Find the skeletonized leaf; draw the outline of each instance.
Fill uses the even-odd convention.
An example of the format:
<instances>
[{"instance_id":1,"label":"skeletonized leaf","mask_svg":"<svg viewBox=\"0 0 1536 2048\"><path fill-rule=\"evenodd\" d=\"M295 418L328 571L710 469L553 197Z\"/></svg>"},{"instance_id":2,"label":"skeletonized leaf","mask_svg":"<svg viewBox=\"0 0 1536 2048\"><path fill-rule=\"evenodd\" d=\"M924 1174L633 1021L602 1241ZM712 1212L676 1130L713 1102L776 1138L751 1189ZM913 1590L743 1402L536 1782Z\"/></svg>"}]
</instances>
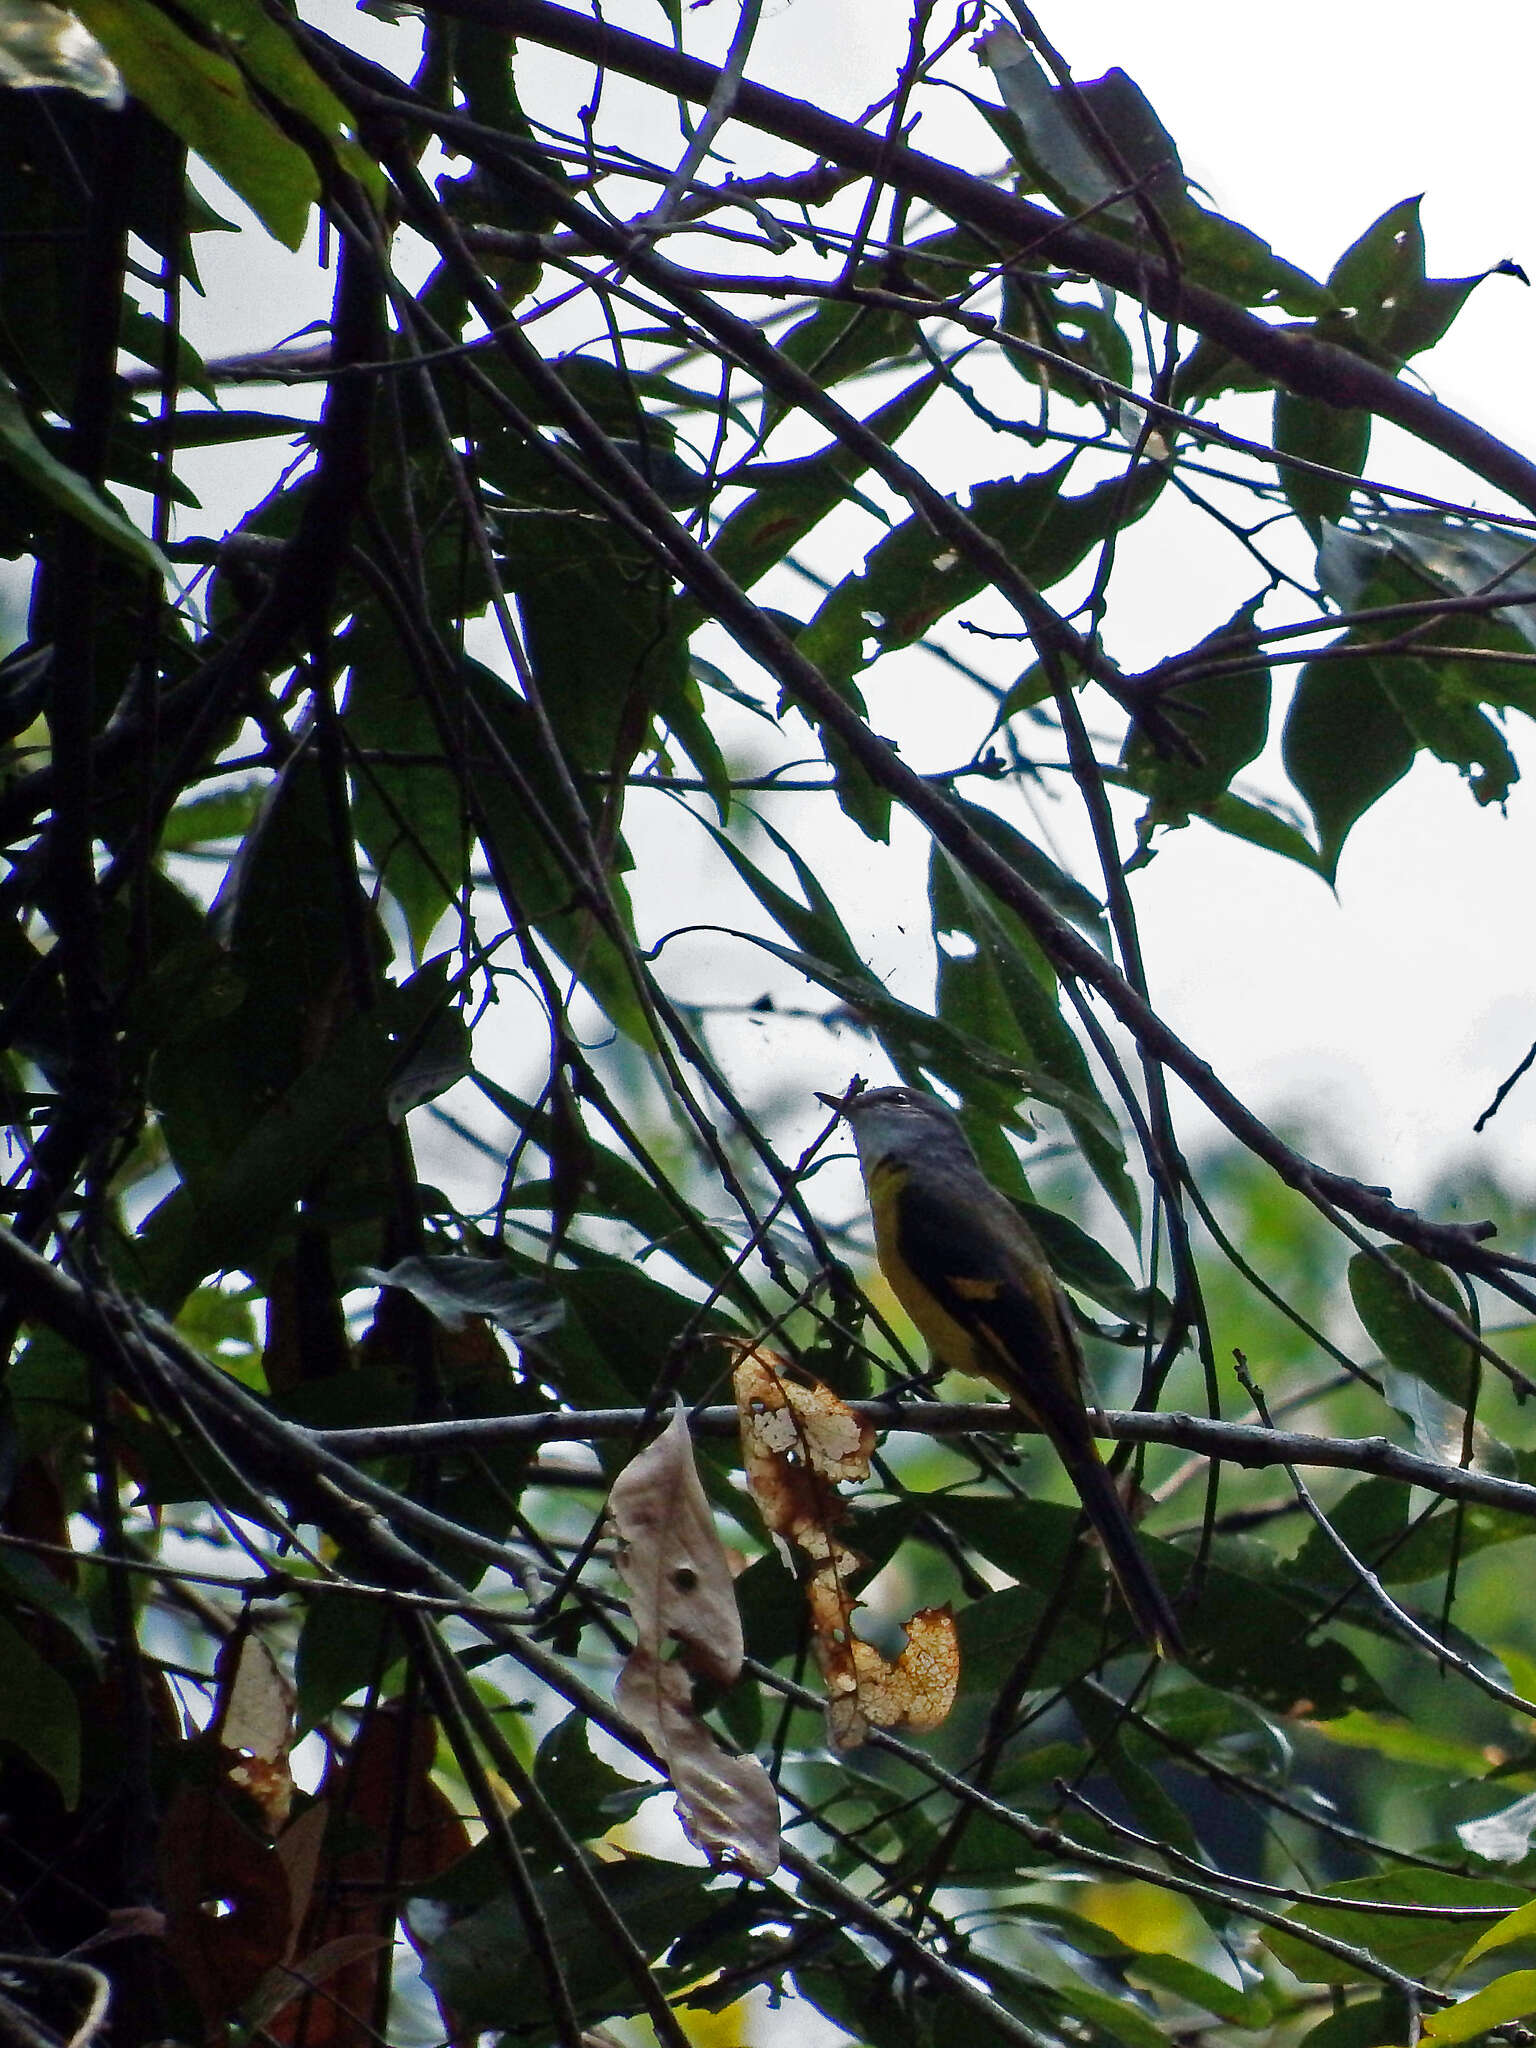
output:
<instances>
[{"instance_id":1,"label":"skeletonized leaf","mask_svg":"<svg viewBox=\"0 0 1536 2048\"><path fill-rule=\"evenodd\" d=\"M960 1664L955 1619L950 1605L920 1610L905 1624L906 1646L895 1660L888 1659L873 1645L853 1635L849 1623L853 1606L830 1570L815 1577L810 1590L816 1651L830 1694L827 1715L829 1738L837 1749L857 1748L866 1740L870 1726L927 1732L941 1725L952 1708L958 1688Z\"/></svg>"},{"instance_id":2,"label":"skeletonized leaf","mask_svg":"<svg viewBox=\"0 0 1536 2048\"><path fill-rule=\"evenodd\" d=\"M793 1376L789 1361L776 1354L741 1345L737 1351L733 1380L749 1487L772 1533L796 1544L812 1563L805 1588L816 1656L829 1690L828 1733L834 1748L859 1747L871 1726L929 1731L947 1718L958 1689L960 1651L950 1608L921 1610L906 1624L907 1646L894 1661L854 1634L852 1620L860 1604L848 1583L864 1560L834 1533L847 1510L835 1486L867 1477L876 1431L821 1383L805 1384Z\"/></svg>"}]
</instances>

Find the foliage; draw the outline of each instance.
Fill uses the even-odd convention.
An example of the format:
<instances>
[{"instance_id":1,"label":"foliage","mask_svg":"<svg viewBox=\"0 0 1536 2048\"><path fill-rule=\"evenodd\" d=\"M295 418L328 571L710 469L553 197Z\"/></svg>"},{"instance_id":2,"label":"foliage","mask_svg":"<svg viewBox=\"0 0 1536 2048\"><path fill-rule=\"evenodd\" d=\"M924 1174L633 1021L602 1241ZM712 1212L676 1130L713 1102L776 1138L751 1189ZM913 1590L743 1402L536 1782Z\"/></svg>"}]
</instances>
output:
<instances>
[{"instance_id":1,"label":"foliage","mask_svg":"<svg viewBox=\"0 0 1536 2048\"><path fill-rule=\"evenodd\" d=\"M1315 280L1193 194L1157 113L1121 73L1079 89L1035 32L987 40L989 75L923 5L893 94L856 126L751 83L749 4L724 71L687 55L680 8L650 38L535 0L376 8L351 45L257 0L82 0L78 20L21 0L0 128L0 550L30 581L26 627L0 668L4 1122L0 1763L7 2006L25 2038L352 2043L493 2031L512 2043L713 2039L824 2021L847 2041L1081 2043L1461 2040L1529 2014L1536 1649L1517 1589L1536 1493L1528 1425L1531 1217L1496 1189L1413 1213L1262 1124L1148 1004L1128 877L1175 830L1225 833L1331 881L1350 832L1422 753L1499 802L1536 697L1535 468L1412 380L1480 280L1430 275L1415 201L1391 208ZM1189 1659L1148 1666L1056 1472L1013 1446L1018 1419L918 1385L828 1123L806 1142L813 1086L843 1083L857 1059L955 1097L987 1171L1025 1210L1083 1317ZM765 1343L810 1377L783 1415L889 1390L873 1480L837 1499L781 1437L772 1497L802 1561L800 1588L741 1483L718 1388ZM1140 674L1110 652L1120 547L1177 495L1247 547L1247 600ZM240 200L239 245L331 292L313 330L204 359L187 334L206 250ZM696 1409L685 1524L652 1489L642 1522L675 1535L670 1587L628 1599L602 1515L610 1481L677 1408ZM854 884L897 890L909 827L926 840L931 990L871 963ZM1512 508L1478 517L1366 473L1375 419L1452 459ZM685 1796L746 1784L749 1855L711 1867L656 1800L658 1752ZM871 1604L942 1638L943 1687L845 1632L874 1575ZM885 736L900 682L942 692L945 772L919 773ZM960 91L974 108L973 172L904 145L912 110ZM1040 786L1071 797L1099 870L1070 873L1033 822ZM828 1753L816 1668L849 1689L877 1671L898 1707L846 1714ZM1170 1075L1225 1127L1225 1147L1191 1162L1177 1142ZM767 1780L780 1800L782 1863L762 1845ZM232 518L197 502L262 472Z\"/></svg>"}]
</instances>

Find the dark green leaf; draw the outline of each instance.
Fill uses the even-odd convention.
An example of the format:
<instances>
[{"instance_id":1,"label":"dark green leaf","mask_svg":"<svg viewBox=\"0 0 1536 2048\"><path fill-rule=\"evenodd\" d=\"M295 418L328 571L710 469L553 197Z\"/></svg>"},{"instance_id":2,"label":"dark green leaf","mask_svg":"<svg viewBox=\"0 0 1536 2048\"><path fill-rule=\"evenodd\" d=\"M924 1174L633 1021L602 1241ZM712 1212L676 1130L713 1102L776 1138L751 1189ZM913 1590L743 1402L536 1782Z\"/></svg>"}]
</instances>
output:
<instances>
[{"instance_id":1,"label":"dark green leaf","mask_svg":"<svg viewBox=\"0 0 1536 2048\"><path fill-rule=\"evenodd\" d=\"M130 92L202 157L248 203L271 233L291 250L300 247L311 206L319 195L319 181L311 160L254 102L237 67L196 41L148 0L83 0L78 12L115 61ZM273 34L282 33L261 17Z\"/></svg>"},{"instance_id":2,"label":"dark green leaf","mask_svg":"<svg viewBox=\"0 0 1536 2048\"><path fill-rule=\"evenodd\" d=\"M1088 1118L1068 1108L1068 1122L1085 1158L1134 1234L1140 1227L1140 1197L1129 1175L1117 1125L1102 1097L1080 1045L1060 1014L1056 975L1032 936L1012 912L994 902L952 857L935 843L930 860L930 897L939 957L938 1010L942 1019L1051 1075L1055 1081L1097 1105L1098 1114ZM955 931L968 935L977 950L967 958L949 954L941 941Z\"/></svg>"},{"instance_id":3,"label":"dark green leaf","mask_svg":"<svg viewBox=\"0 0 1536 2048\"><path fill-rule=\"evenodd\" d=\"M719 527L711 544L711 553L738 585L745 590L782 559L846 498L849 485L868 467L863 458L839 441L814 454L776 467L772 480L763 482ZM942 380L931 371L868 417L866 427L889 445L893 445L917 417Z\"/></svg>"},{"instance_id":4,"label":"dark green leaf","mask_svg":"<svg viewBox=\"0 0 1536 2048\"><path fill-rule=\"evenodd\" d=\"M1478 1371L1478 1356L1469 1343L1440 1322L1409 1290L1409 1283L1467 1321L1471 1314L1466 1297L1447 1270L1414 1249L1400 1246L1387 1249L1381 1259L1361 1251L1349 1263L1349 1286L1356 1310L1373 1342L1391 1365L1425 1382L1447 1400L1464 1409L1471 1405Z\"/></svg>"},{"instance_id":5,"label":"dark green leaf","mask_svg":"<svg viewBox=\"0 0 1536 2048\"><path fill-rule=\"evenodd\" d=\"M1276 395L1274 411L1274 446L1282 453L1355 476L1362 474L1370 444L1372 416L1364 410L1336 408L1321 399L1307 398L1281 388ZM1323 477L1283 464L1278 471L1288 502L1316 539L1323 520L1339 520L1349 508L1352 492L1347 480Z\"/></svg>"},{"instance_id":6,"label":"dark green leaf","mask_svg":"<svg viewBox=\"0 0 1536 2048\"><path fill-rule=\"evenodd\" d=\"M1389 209L1345 252L1329 277L1329 289L1346 313L1336 338L1397 366L1436 343L1449 328L1471 291L1491 272L1457 279L1431 279L1426 276L1424 239L1419 214L1421 199L1413 196Z\"/></svg>"},{"instance_id":7,"label":"dark green leaf","mask_svg":"<svg viewBox=\"0 0 1536 2048\"><path fill-rule=\"evenodd\" d=\"M76 472L51 453L31 423L10 380L0 374L0 461L43 497L75 519L107 543L139 563L167 576L171 573L159 549L127 519L123 513Z\"/></svg>"},{"instance_id":8,"label":"dark green leaf","mask_svg":"<svg viewBox=\"0 0 1536 2048\"><path fill-rule=\"evenodd\" d=\"M387 1697L386 1676L405 1656L406 1643L384 1600L319 1594L308 1603L295 1650L294 1672L299 1729L309 1730L323 1723L353 1695L375 1686ZM338 1569L366 1579L368 1572L343 1556L336 1561Z\"/></svg>"},{"instance_id":9,"label":"dark green leaf","mask_svg":"<svg viewBox=\"0 0 1536 2048\"><path fill-rule=\"evenodd\" d=\"M1378 1477L1359 1481L1329 1512L1330 1524L1351 1550L1389 1586L1410 1584L1441 1575L1460 1556L1469 1556L1484 1548L1536 1535L1536 1526L1529 1517L1470 1503L1460 1515L1447 1503L1430 1519L1409 1515L1409 1498L1401 1484ZM1322 1530L1312 1531L1294 1562L1297 1577L1319 1587L1340 1588L1355 1583L1354 1573Z\"/></svg>"},{"instance_id":10,"label":"dark green leaf","mask_svg":"<svg viewBox=\"0 0 1536 2048\"><path fill-rule=\"evenodd\" d=\"M1379 1963L1419 1979L1459 1956L1470 1943L1466 1923L1427 1915L1406 1916L1371 1912L1351 1901L1370 1901L1428 1906L1513 1908L1527 1902L1530 1894L1518 1885L1424 1869L1387 1869L1369 1877L1353 1879L1325 1888L1338 1905L1300 1905L1287 1908L1284 1917L1298 1929L1309 1928L1369 1952ZM1264 1927L1259 1933L1266 1946L1304 1983L1344 1984L1368 1980L1365 1970L1307 1944L1301 1935Z\"/></svg>"},{"instance_id":11,"label":"dark green leaf","mask_svg":"<svg viewBox=\"0 0 1536 2048\"><path fill-rule=\"evenodd\" d=\"M511 2030L515 2035L547 2021L550 2010L545 1976L530 1946L525 1920L510 1897L496 1898L428 1941L422 1969L443 2002L474 2030ZM538 1885L539 1905L558 1952L566 1988L579 2018L593 2022L642 2007L641 1996L615 1942L593 1939L590 1908L569 1878L562 1874L545 1877ZM659 1958L681 1934L719 1906L709 1891L710 1871L634 1857L621 1863L591 1865L593 1878L607 1895L641 1953L649 1959Z\"/></svg>"},{"instance_id":12,"label":"dark green leaf","mask_svg":"<svg viewBox=\"0 0 1536 2048\"><path fill-rule=\"evenodd\" d=\"M383 1122L390 1079L427 1030L446 999L445 961L435 961L340 1029L325 1052L307 1067L224 1158L209 1159L195 1181L179 1187L150 1214L133 1246L139 1282L147 1297L163 1308L174 1308L197 1281L209 1273L265 1262L286 1227L294 1204L335 1157Z\"/></svg>"},{"instance_id":13,"label":"dark green leaf","mask_svg":"<svg viewBox=\"0 0 1536 2048\"><path fill-rule=\"evenodd\" d=\"M359 1269L363 1283L402 1290L423 1305L446 1330L462 1330L471 1318L488 1318L520 1341L538 1338L559 1327L564 1315L560 1301L543 1287L514 1274L493 1259L445 1256L411 1256L386 1271L370 1268Z\"/></svg>"},{"instance_id":14,"label":"dark green leaf","mask_svg":"<svg viewBox=\"0 0 1536 2048\"><path fill-rule=\"evenodd\" d=\"M1267 740L1270 703L1270 673L1261 659L1251 665L1209 679L1180 682L1161 700L1163 710L1201 756L1197 763L1157 751L1141 725L1133 726L1122 752L1121 765L1132 785L1148 795L1149 805L1138 829L1144 841L1156 825L1179 827L1194 813L1205 813L1225 795L1234 776L1258 756ZM1251 650L1256 615L1263 598L1262 593L1245 603L1227 622L1169 665L1174 669L1210 661L1236 660Z\"/></svg>"},{"instance_id":15,"label":"dark green leaf","mask_svg":"<svg viewBox=\"0 0 1536 2048\"><path fill-rule=\"evenodd\" d=\"M574 1712L561 1721L540 1743L534 1767L534 1784L575 1839L582 1842L601 1836L632 1816L655 1791L655 1783L637 1783L594 1755L590 1744L588 1723L582 1715Z\"/></svg>"},{"instance_id":16,"label":"dark green leaf","mask_svg":"<svg viewBox=\"0 0 1536 2048\"><path fill-rule=\"evenodd\" d=\"M65 1807L72 1810L79 1798L81 1767L81 1733L79 1712L72 1687L12 1623L0 1615L0 1655L6 1675L0 1690L0 1742L18 1749L55 1783Z\"/></svg>"},{"instance_id":17,"label":"dark green leaf","mask_svg":"<svg viewBox=\"0 0 1536 2048\"><path fill-rule=\"evenodd\" d=\"M1332 882L1348 832L1370 807L1408 771L1417 750L1416 740L1380 684L1374 663L1362 656L1315 662L1305 666L1284 726L1283 753L1287 773L1313 813L1318 833L1320 871Z\"/></svg>"}]
</instances>

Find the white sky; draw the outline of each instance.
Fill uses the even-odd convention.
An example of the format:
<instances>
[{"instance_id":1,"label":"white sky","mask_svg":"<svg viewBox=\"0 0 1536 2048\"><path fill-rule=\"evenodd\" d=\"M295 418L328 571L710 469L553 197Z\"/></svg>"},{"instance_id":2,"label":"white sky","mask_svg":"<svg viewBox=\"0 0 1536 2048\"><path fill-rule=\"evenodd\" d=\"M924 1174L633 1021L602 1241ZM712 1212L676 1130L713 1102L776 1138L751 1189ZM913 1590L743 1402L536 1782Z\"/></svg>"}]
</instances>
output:
<instances>
[{"instance_id":1,"label":"white sky","mask_svg":"<svg viewBox=\"0 0 1536 2048\"><path fill-rule=\"evenodd\" d=\"M1173 838L1135 885L1155 1002L1225 1080L1262 1110L1333 1122L1339 1133L1337 1158L1412 1199L1439 1166L1472 1150L1530 1186L1536 1076L1518 1091L1485 1138L1472 1140L1471 1121L1536 1033L1529 913L1536 813L1527 784L1517 785L1504 815L1479 811L1452 769L1426 759L1356 827L1342 860L1337 898L1313 875L1196 826ZM1295 0L1280 14L1204 0L1164 8L1113 0L1071 7L1047 2L1040 17L1081 78L1120 63L1145 91L1216 204L1317 275L1388 205L1422 191L1431 272L1459 276L1514 256L1536 275L1536 223L1530 198L1529 79L1536 32L1527 6L1468 0L1451 23L1425 6ZM1208 526L1189 531L1159 515L1126 538L1116 582L1110 645L1129 662L1186 644L1221 621L1256 585L1250 566L1213 551ZM908 11L881 0L769 0L751 75L847 115L885 89ZM1478 289L1448 343L1418 365L1440 396L1518 444L1536 442L1528 394L1536 294L1496 277ZM311 260L297 266L245 237L203 237L198 252L212 291L196 338L206 354L272 342L324 309ZM919 839L899 833L895 856L877 863L851 832L836 871L852 929L906 995L924 1000L924 957L905 936L924 923ZM929 681L881 669L866 676L878 730L899 729L915 766L951 765L955 757ZM803 1065L809 1045L787 1027L759 1026L742 1048L794 1093L839 1080ZM977 119L957 98L929 95L917 146L975 162ZM1378 431L1369 472L1464 496L1444 463ZM689 47L714 56L728 40L736 10L716 0L685 17ZM590 74L530 50L519 72L526 103ZM320 0L313 17L389 50L395 33ZM987 475L1017 468L1016 443L965 450L960 474ZM665 39L661 7L636 0L606 8L609 19ZM950 73L986 93L988 77L962 57ZM653 829L636 809L630 836L643 856ZM675 135L653 134L657 154L676 153ZM1516 717L1512 744L1536 758ZM1064 843L1076 850L1082 836L1063 818ZM1196 1143L1206 1125L1192 1113L1185 1132Z\"/></svg>"}]
</instances>

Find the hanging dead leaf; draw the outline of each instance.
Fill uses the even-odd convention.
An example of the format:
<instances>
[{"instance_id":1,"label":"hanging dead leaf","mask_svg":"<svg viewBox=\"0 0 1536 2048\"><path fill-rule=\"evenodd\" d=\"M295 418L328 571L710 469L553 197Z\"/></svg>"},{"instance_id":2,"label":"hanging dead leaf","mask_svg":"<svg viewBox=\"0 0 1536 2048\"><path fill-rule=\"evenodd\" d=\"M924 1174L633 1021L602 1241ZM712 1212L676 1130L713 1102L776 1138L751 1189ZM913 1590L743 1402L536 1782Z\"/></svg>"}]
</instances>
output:
<instances>
[{"instance_id":1,"label":"hanging dead leaf","mask_svg":"<svg viewBox=\"0 0 1536 2048\"><path fill-rule=\"evenodd\" d=\"M288 1952L291 1912L287 1875L274 1849L240 1818L219 1790L184 1783L174 1796L162 1827L159 1849L166 1918L166 1943L173 1961L207 2020L221 2024Z\"/></svg>"},{"instance_id":2,"label":"hanging dead leaf","mask_svg":"<svg viewBox=\"0 0 1536 2048\"><path fill-rule=\"evenodd\" d=\"M662 1759L675 1791L677 1815L689 1840L713 1860L760 1877L772 1875L780 1860L778 1797L770 1777L756 1757L726 1752L694 1709L691 1680L679 1660L665 1661L638 1649L625 1663L615 1690L615 1704Z\"/></svg>"},{"instance_id":3,"label":"hanging dead leaf","mask_svg":"<svg viewBox=\"0 0 1536 2048\"><path fill-rule=\"evenodd\" d=\"M859 1605L849 1582L864 1560L835 1533L848 1511L837 1485L867 1478L875 1428L818 1381L806 1385L788 1358L738 1343L733 1374L748 1485L771 1532L796 1545L811 1564L805 1588L816 1656L831 1695L828 1707L828 1738L840 1750L859 1746L871 1726L928 1731L944 1722L958 1688L960 1654L950 1608L921 1610L906 1624L907 1646L894 1661L854 1634L852 1622Z\"/></svg>"},{"instance_id":4,"label":"hanging dead leaf","mask_svg":"<svg viewBox=\"0 0 1536 2048\"><path fill-rule=\"evenodd\" d=\"M690 1671L728 1685L740 1675L744 1647L729 1564L696 1468L684 1414L679 1405L668 1428L621 1471L610 1493L609 1514L619 1544L618 1564L629 1590L637 1641L616 1686L615 1703L663 1763L677 1795L677 1814L690 1840L713 1859L763 1877L778 1868L778 1795L758 1760L725 1751L694 1709ZM665 1654L672 1640L681 1646L675 1660Z\"/></svg>"},{"instance_id":5,"label":"hanging dead leaf","mask_svg":"<svg viewBox=\"0 0 1536 2048\"><path fill-rule=\"evenodd\" d=\"M330 1817L328 1801L317 1799L286 1827L276 1841L275 1848L288 1880L291 1908L290 1938L285 1960L291 1960L311 1903Z\"/></svg>"},{"instance_id":6,"label":"hanging dead leaf","mask_svg":"<svg viewBox=\"0 0 1536 2048\"><path fill-rule=\"evenodd\" d=\"M326 1804L363 1838L356 1846L320 1860L318 1875L308 1875L313 1895L296 1944L285 1954L285 1977L299 1977L298 1996L279 2000L265 2026L272 2039L290 2048L378 2048L370 2017L381 1958L392 1939L393 1911L402 1899L441 1873L471 1847L465 1824L431 1774L438 1733L432 1716L387 1701L364 1716L345 1762L334 1760L323 1785ZM309 1860L310 1845L301 1840L289 1850L296 1870ZM264 1982L258 1997L275 1998L278 1985ZM444 2031L451 2039L456 2029L444 2014ZM324 1988L316 1995L310 1987L324 1978Z\"/></svg>"},{"instance_id":7,"label":"hanging dead leaf","mask_svg":"<svg viewBox=\"0 0 1536 2048\"><path fill-rule=\"evenodd\" d=\"M619 1547L618 1567L629 1588L638 1644L659 1658L665 1641L676 1639L689 1670L728 1686L739 1677L743 1654L742 1632L729 1567L695 1464L684 1412L678 1405L669 1426L617 1476L609 1495L608 1512Z\"/></svg>"},{"instance_id":8,"label":"hanging dead leaf","mask_svg":"<svg viewBox=\"0 0 1536 2048\"><path fill-rule=\"evenodd\" d=\"M828 1574L818 1574L809 1587L816 1654L830 1693L827 1712L829 1739L837 1750L854 1749L866 1741L870 1727L927 1732L942 1724L952 1708L959 1683L959 1652L953 1612L948 1606L919 1610L905 1625L906 1645L896 1660L887 1659L876 1646L853 1634L850 1615L859 1602L849 1600Z\"/></svg>"},{"instance_id":9,"label":"hanging dead leaf","mask_svg":"<svg viewBox=\"0 0 1536 2048\"><path fill-rule=\"evenodd\" d=\"M828 1532L846 1511L835 1492L837 1485L867 1478L876 1430L820 1382L801 1383L789 1361L775 1354L737 1344L733 1378L748 1485L769 1529L813 1554L826 1555Z\"/></svg>"},{"instance_id":10,"label":"hanging dead leaf","mask_svg":"<svg viewBox=\"0 0 1536 2048\"><path fill-rule=\"evenodd\" d=\"M218 1691L210 1736L225 1751L224 1768L227 1780L254 1799L269 1834L276 1835L286 1822L294 1791L289 1756L293 1740L294 1690L259 1637L245 1631L232 1636L221 1651L217 1669Z\"/></svg>"}]
</instances>

